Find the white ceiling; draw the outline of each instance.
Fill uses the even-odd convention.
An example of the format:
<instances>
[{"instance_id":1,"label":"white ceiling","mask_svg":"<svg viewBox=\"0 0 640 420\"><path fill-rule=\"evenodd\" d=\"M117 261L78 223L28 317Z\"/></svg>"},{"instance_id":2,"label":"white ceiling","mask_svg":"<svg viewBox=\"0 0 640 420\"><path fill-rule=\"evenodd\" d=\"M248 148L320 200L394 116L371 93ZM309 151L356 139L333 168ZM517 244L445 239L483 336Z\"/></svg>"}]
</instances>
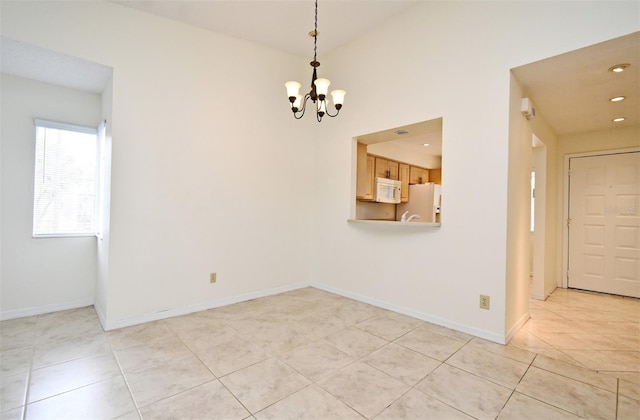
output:
<instances>
[{"instance_id":1,"label":"white ceiling","mask_svg":"<svg viewBox=\"0 0 640 420\"><path fill-rule=\"evenodd\" d=\"M272 47L278 50L313 58L313 39L307 34L314 29L314 11L315 5L313 0L108 0L138 10L162 16L213 31ZM374 29L378 25L419 2L419 0L318 0L318 59L322 62L322 56L337 48Z\"/></svg>"},{"instance_id":2,"label":"white ceiling","mask_svg":"<svg viewBox=\"0 0 640 420\"><path fill-rule=\"evenodd\" d=\"M443 122L442 118L438 118L431 120L412 124L363 135L357 138L358 142L370 145L392 141L395 148L400 148L416 156L429 156L442 157L442 126ZM402 130L404 134L397 132ZM372 149L368 149L370 153ZM428 143L428 146L423 146Z\"/></svg>"},{"instance_id":3,"label":"white ceiling","mask_svg":"<svg viewBox=\"0 0 640 420\"><path fill-rule=\"evenodd\" d=\"M577 132L599 130L619 126L640 124L640 32L635 33L533 63L513 69L516 79L520 82L535 105L536 109L553 128L556 133L562 135ZM622 73L615 73L608 71L611 66L627 62L632 65ZM611 103L608 99L621 95L627 97L622 102ZM621 115L627 118L623 123L615 123L610 120Z\"/></svg>"},{"instance_id":4,"label":"white ceiling","mask_svg":"<svg viewBox=\"0 0 640 420\"><path fill-rule=\"evenodd\" d=\"M99 93L103 92L112 74L112 68L103 65L20 42L4 37L0 37L0 69L2 73L85 91Z\"/></svg>"}]
</instances>

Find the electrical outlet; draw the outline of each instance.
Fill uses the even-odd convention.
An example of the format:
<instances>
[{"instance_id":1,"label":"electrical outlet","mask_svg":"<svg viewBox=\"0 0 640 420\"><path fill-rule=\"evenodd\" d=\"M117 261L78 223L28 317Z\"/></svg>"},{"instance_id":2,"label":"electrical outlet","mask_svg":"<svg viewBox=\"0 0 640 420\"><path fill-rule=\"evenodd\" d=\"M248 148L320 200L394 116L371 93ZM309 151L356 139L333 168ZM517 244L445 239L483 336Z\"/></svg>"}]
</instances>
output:
<instances>
[{"instance_id":1,"label":"electrical outlet","mask_svg":"<svg viewBox=\"0 0 640 420\"><path fill-rule=\"evenodd\" d=\"M486 295L480 295L480 308L488 310L490 309L490 296Z\"/></svg>"},{"instance_id":2,"label":"electrical outlet","mask_svg":"<svg viewBox=\"0 0 640 420\"><path fill-rule=\"evenodd\" d=\"M216 283L216 277L217 277L216 273L210 273L210 283Z\"/></svg>"}]
</instances>

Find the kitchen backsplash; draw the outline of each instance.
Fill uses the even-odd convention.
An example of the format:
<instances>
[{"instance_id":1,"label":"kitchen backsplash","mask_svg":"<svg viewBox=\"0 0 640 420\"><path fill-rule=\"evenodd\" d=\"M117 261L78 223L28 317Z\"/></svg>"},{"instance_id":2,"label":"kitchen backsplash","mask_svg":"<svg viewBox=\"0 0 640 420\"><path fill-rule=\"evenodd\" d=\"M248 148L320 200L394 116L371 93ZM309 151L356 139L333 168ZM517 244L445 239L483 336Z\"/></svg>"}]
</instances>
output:
<instances>
[{"instance_id":1,"label":"kitchen backsplash","mask_svg":"<svg viewBox=\"0 0 640 420\"><path fill-rule=\"evenodd\" d=\"M396 205L394 204L370 202L366 202L356 201L356 220L395 220Z\"/></svg>"}]
</instances>

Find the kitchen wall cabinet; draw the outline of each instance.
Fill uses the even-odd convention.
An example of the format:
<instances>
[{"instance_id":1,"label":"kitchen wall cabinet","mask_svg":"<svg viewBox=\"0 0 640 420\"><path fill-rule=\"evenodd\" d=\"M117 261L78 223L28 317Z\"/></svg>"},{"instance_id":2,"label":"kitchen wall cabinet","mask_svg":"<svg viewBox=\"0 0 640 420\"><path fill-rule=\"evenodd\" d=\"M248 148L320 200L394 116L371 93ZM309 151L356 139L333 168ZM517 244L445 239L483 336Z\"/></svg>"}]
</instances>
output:
<instances>
[{"instance_id":1,"label":"kitchen wall cabinet","mask_svg":"<svg viewBox=\"0 0 640 420\"><path fill-rule=\"evenodd\" d=\"M399 179L401 182L401 202L408 202L409 194L409 189L410 169L410 165L401 163L399 165Z\"/></svg>"},{"instance_id":2,"label":"kitchen wall cabinet","mask_svg":"<svg viewBox=\"0 0 640 420\"><path fill-rule=\"evenodd\" d=\"M356 199L359 201L374 201L374 181L376 177L387 178L401 181L401 202L406 203L409 199L409 184L423 184L429 182L433 182L440 183L440 169L428 169L370 154L367 153L367 145L362 143L357 143L357 160Z\"/></svg>"},{"instance_id":3,"label":"kitchen wall cabinet","mask_svg":"<svg viewBox=\"0 0 640 420\"><path fill-rule=\"evenodd\" d=\"M391 179L395 180L399 180L399 163L394 161L388 161L389 177Z\"/></svg>"},{"instance_id":4,"label":"kitchen wall cabinet","mask_svg":"<svg viewBox=\"0 0 640 420\"><path fill-rule=\"evenodd\" d=\"M366 166L367 170L367 183L364 197L363 198L367 200L374 200L374 180L375 158L372 156L367 155L367 160Z\"/></svg>"},{"instance_id":5,"label":"kitchen wall cabinet","mask_svg":"<svg viewBox=\"0 0 640 420\"><path fill-rule=\"evenodd\" d=\"M409 182L412 184L423 184L429 182L429 170L421 167L411 166L410 169L410 178Z\"/></svg>"},{"instance_id":6,"label":"kitchen wall cabinet","mask_svg":"<svg viewBox=\"0 0 640 420\"><path fill-rule=\"evenodd\" d=\"M356 199L364 201L373 200L374 196L373 192L374 186L375 157L367 154L367 145L358 142L357 149L357 176L356 195Z\"/></svg>"},{"instance_id":7,"label":"kitchen wall cabinet","mask_svg":"<svg viewBox=\"0 0 640 420\"><path fill-rule=\"evenodd\" d=\"M437 184L441 185L441 168L438 168L434 169L430 169L429 172L429 182L433 182Z\"/></svg>"},{"instance_id":8,"label":"kitchen wall cabinet","mask_svg":"<svg viewBox=\"0 0 640 420\"><path fill-rule=\"evenodd\" d=\"M375 157L375 177L387 178L395 180L399 180L399 164L398 162L379 157Z\"/></svg>"}]
</instances>

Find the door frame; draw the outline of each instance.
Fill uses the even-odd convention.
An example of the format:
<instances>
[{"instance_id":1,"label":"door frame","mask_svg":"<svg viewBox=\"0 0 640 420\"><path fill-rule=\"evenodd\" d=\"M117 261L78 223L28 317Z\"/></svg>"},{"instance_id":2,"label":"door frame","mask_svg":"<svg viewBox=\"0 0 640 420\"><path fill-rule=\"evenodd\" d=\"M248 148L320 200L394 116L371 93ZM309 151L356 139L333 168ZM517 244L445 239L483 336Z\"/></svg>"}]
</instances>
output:
<instances>
[{"instance_id":1,"label":"door frame","mask_svg":"<svg viewBox=\"0 0 640 420\"><path fill-rule=\"evenodd\" d=\"M531 264L533 277L533 281L530 291L530 297L535 299L544 301L550 293L547 293L545 279L552 274L547 272L546 255L547 221L546 206L547 208L547 147L545 143L533 133L532 135L533 159L533 168L535 172L534 230L532 233L532 249L531 254L532 260Z\"/></svg>"},{"instance_id":2,"label":"door frame","mask_svg":"<svg viewBox=\"0 0 640 420\"><path fill-rule=\"evenodd\" d=\"M568 276L569 236L569 227L567 222L569 215L569 201L570 195L569 180L569 167L570 159L582 157L601 156L621 154L636 152L640 152L640 147L631 147L633 148L614 149L586 152L566 154L564 157L563 180L563 205L562 228L562 262L561 283L557 286L564 288L568 288Z\"/></svg>"}]
</instances>

